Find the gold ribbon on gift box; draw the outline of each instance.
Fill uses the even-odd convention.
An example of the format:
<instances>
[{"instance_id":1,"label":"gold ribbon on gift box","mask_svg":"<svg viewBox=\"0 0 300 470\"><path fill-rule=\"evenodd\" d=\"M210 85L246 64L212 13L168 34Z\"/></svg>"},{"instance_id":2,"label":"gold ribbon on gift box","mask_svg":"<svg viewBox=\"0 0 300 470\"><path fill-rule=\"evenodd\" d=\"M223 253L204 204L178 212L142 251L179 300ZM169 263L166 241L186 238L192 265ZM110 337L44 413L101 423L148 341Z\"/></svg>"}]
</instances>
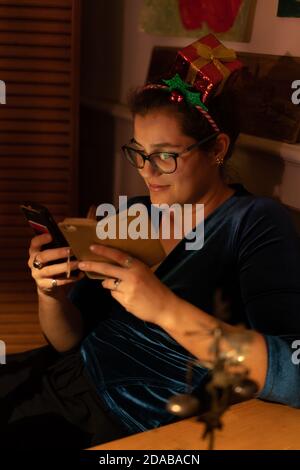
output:
<instances>
[{"instance_id":1,"label":"gold ribbon on gift box","mask_svg":"<svg viewBox=\"0 0 300 470\"><path fill-rule=\"evenodd\" d=\"M227 48L221 44L214 48L212 48L202 43L197 42L192 45L196 50L199 56L195 61L191 62L188 73L186 79L187 82L193 85L196 79L197 74L202 67L212 62L218 69L224 77L223 84L231 73L227 68L222 62L230 62L236 60L237 58L235 51Z\"/></svg>"}]
</instances>

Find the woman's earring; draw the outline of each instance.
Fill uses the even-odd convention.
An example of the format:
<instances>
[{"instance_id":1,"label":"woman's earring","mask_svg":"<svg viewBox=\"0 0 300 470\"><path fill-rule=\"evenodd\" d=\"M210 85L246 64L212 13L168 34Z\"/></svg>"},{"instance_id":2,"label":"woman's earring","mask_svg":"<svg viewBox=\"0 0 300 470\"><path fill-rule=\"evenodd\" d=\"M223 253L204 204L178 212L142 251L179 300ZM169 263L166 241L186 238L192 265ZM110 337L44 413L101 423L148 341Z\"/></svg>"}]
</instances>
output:
<instances>
[{"instance_id":1,"label":"woman's earring","mask_svg":"<svg viewBox=\"0 0 300 470\"><path fill-rule=\"evenodd\" d=\"M217 157L216 162L218 166L222 166L223 164L223 159L219 157Z\"/></svg>"}]
</instances>

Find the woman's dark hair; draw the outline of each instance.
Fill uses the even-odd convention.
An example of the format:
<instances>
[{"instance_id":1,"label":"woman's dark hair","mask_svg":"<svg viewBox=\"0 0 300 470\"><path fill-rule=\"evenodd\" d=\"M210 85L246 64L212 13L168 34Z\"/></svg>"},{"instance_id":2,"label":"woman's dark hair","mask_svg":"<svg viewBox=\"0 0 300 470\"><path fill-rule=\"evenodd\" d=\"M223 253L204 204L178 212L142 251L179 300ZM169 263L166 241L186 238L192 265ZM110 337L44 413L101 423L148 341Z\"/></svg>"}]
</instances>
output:
<instances>
[{"instance_id":1,"label":"woman's dark hair","mask_svg":"<svg viewBox=\"0 0 300 470\"><path fill-rule=\"evenodd\" d=\"M189 105L184 101L177 103L170 102L170 92L164 89L148 88L141 87L131 92L128 99L130 111L134 115L145 115L151 111L161 109L169 111L178 118L181 125L182 132L198 141L210 135L215 132L205 117L194 107ZM219 95L211 97L205 104L208 108L210 114L218 125L221 131L227 134L230 139L230 145L224 160L227 160L231 156L235 142L240 132L237 99L237 94L234 89L235 75L234 73L226 83L222 91ZM214 139L203 145L202 149L205 151L210 151L215 143Z\"/></svg>"}]
</instances>

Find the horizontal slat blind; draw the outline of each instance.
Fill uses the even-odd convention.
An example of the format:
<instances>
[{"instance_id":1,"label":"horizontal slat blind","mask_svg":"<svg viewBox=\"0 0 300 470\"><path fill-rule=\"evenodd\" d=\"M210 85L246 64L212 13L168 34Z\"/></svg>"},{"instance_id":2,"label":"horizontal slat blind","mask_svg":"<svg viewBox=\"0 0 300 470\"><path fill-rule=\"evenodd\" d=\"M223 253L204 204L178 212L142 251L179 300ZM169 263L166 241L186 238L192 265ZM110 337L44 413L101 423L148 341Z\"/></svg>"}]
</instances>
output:
<instances>
[{"instance_id":1,"label":"horizontal slat blind","mask_svg":"<svg viewBox=\"0 0 300 470\"><path fill-rule=\"evenodd\" d=\"M15 321L18 316L26 315L28 325L36 324L32 316L36 311L36 299L34 286L27 267L28 247L32 233L23 219L19 209L19 203L25 200L31 200L47 205L57 220L76 213L77 196L76 192L77 136L78 111L79 15L79 0L0 0L0 79L6 82L6 105L0 105L0 340L2 338L1 331L8 335L14 331L9 322L10 316ZM16 339L16 350L30 343L30 339L42 338L34 328L27 327L23 340Z\"/></svg>"}]
</instances>

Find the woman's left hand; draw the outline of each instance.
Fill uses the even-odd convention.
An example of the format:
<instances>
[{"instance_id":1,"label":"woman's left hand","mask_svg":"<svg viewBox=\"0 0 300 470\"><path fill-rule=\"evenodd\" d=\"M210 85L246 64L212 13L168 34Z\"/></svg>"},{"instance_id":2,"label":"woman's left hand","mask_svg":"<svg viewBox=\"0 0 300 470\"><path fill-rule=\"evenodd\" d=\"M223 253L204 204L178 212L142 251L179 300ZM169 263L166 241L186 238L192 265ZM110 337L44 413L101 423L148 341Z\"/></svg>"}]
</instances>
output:
<instances>
[{"instance_id":1,"label":"woman's left hand","mask_svg":"<svg viewBox=\"0 0 300 470\"><path fill-rule=\"evenodd\" d=\"M118 264L114 265L105 262L87 261L79 263L79 268L83 271L90 271L110 277L102 282L103 287L111 290L111 295L129 312L143 320L158 324L162 316L167 314L168 310L176 298L175 294L158 279L148 266L120 250L102 245L92 245L90 248L93 253L100 255Z\"/></svg>"}]
</instances>

